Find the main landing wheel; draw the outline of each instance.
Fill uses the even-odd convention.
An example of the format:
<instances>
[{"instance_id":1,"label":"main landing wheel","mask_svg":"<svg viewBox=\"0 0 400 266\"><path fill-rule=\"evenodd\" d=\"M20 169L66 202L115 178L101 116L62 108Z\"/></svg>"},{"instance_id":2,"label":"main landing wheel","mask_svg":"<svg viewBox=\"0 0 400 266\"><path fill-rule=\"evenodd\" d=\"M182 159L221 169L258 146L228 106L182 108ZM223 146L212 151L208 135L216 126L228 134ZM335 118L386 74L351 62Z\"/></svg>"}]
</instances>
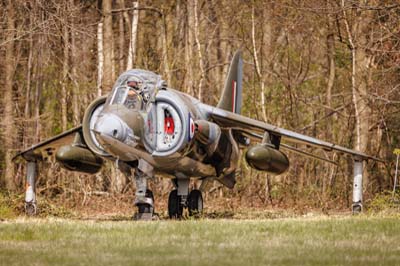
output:
<instances>
[{"instance_id":1,"label":"main landing wheel","mask_svg":"<svg viewBox=\"0 0 400 266\"><path fill-rule=\"evenodd\" d=\"M181 203L181 197L177 195L177 190L172 190L169 195L168 204L168 213L170 218L173 218L178 219L182 217L183 209L183 207Z\"/></svg>"},{"instance_id":2,"label":"main landing wheel","mask_svg":"<svg viewBox=\"0 0 400 266\"><path fill-rule=\"evenodd\" d=\"M192 216L199 216L202 214L203 208L203 201L202 194L200 190L192 190L189 195L188 198L188 203L189 215Z\"/></svg>"}]
</instances>

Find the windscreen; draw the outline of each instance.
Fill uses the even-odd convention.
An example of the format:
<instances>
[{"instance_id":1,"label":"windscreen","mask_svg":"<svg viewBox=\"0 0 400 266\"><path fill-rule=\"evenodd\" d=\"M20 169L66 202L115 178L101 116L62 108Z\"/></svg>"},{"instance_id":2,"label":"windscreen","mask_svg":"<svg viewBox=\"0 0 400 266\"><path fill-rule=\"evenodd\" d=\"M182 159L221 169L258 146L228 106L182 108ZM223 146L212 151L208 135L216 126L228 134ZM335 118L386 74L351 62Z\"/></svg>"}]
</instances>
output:
<instances>
[{"instance_id":1,"label":"windscreen","mask_svg":"<svg viewBox=\"0 0 400 266\"><path fill-rule=\"evenodd\" d=\"M144 105L143 104L143 98L140 91L129 87L127 86L121 86L116 89L111 103L113 105L123 105L129 109L136 110L142 110Z\"/></svg>"},{"instance_id":2,"label":"windscreen","mask_svg":"<svg viewBox=\"0 0 400 266\"><path fill-rule=\"evenodd\" d=\"M123 87L121 86L116 89L112 100L112 104L123 104L125 100L127 95L128 89L127 87Z\"/></svg>"},{"instance_id":3,"label":"windscreen","mask_svg":"<svg viewBox=\"0 0 400 266\"><path fill-rule=\"evenodd\" d=\"M130 109L141 110L147 109L154 100L159 86L162 84L160 76L152 72L144 70L134 69L123 73L117 80L114 86L109 98L107 100L106 105L110 104L117 105L123 105Z\"/></svg>"}]
</instances>

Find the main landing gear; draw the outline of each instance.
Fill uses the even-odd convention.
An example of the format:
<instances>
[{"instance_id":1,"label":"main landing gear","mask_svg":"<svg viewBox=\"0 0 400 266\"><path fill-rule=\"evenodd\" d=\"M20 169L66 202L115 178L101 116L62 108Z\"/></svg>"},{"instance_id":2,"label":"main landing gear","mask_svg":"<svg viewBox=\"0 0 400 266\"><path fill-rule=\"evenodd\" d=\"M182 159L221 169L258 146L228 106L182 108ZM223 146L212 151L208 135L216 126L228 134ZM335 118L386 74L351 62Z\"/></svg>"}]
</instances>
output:
<instances>
[{"instance_id":1,"label":"main landing gear","mask_svg":"<svg viewBox=\"0 0 400 266\"><path fill-rule=\"evenodd\" d=\"M175 179L174 183L177 189L171 191L169 195L168 204L168 213L170 218L179 219L183 217L183 212L184 208L188 208L189 216L200 216L203 210L203 201L202 194L200 190L193 190L188 194L189 188L189 180L185 179L181 180Z\"/></svg>"}]
</instances>

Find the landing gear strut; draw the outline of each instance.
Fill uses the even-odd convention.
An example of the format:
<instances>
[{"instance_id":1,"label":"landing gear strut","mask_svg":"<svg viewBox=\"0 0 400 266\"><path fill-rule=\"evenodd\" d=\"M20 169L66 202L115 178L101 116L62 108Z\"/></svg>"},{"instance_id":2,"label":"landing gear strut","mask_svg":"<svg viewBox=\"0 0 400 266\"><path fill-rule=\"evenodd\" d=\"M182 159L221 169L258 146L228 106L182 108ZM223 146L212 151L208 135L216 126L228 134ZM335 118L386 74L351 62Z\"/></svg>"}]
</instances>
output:
<instances>
[{"instance_id":1,"label":"landing gear strut","mask_svg":"<svg viewBox=\"0 0 400 266\"><path fill-rule=\"evenodd\" d=\"M153 194L151 190L147 189L147 176L142 172L136 168L134 177L136 184L136 198L134 204L138 207L138 212L132 217L136 220L153 220L154 216L154 198Z\"/></svg>"},{"instance_id":2,"label":"landing gear strut","mask_svg":"<svg viewBox=\"0 0 400 266\"><path fill-rule=\"evenodd\" d=\"M36 191L35 186L37 171L37 163L33 161L29 161L27 164L27 173L26 182L25 203L25 213L29 216L33 216L37 214L36 195Z\"/></svg>"}]
</instances>

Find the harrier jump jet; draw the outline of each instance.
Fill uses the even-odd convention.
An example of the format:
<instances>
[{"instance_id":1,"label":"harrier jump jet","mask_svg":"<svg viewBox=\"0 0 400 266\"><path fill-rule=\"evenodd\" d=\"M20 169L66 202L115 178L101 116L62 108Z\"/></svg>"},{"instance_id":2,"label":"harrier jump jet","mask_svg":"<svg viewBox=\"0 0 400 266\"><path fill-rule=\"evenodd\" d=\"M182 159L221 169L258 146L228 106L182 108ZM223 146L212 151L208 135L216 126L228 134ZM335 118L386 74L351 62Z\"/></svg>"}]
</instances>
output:
<instances>
[{"instance_id":1,"label":"harrier jump jet","mask_svg":"<svg viewBox=\"0 0 400 266\"><path fill-rule=\"evenodd\" d=\"M109 95L98 98L89 105L85 112L82 124L17 154L15 158L24 158L27 162L26 211L31 214L36 214L35 180L37 175L37 163L53 156L60 165L68 170L94 174L100 170L105 160L111 160L127 176L133 176L136 184L135 204L138 208L137 219L151 219L154 211L154 196L147 186L147 181L154 177L155 173L164 173L163 177L170 177L175 189L170 192L168 202L168 212L170 217L178 218L182 216L184 208L188 209L190 216L203 210L202 187L210 180L216 180L228 188L233 188L240 175L239 163L241 150L244 148L246 161L252 168L274 174L282 174L289 168L289 160L283 151L287 150L326 161L328 160L291 146L287 143L298 143L347 154L354 158L354 178L353 211L362 211L362 170L364 161L373 158L363 153L300 134L249 118L241 115L242 91L242 61L241 54L239 50L233 57L219 103L216 107L205 104L189 95L168 87L158 74L145 70L133 69L125 72L118 78ZM189 191L190 179L200 179L203 183L198 190Z\"/></svg>"}]
</instances>

